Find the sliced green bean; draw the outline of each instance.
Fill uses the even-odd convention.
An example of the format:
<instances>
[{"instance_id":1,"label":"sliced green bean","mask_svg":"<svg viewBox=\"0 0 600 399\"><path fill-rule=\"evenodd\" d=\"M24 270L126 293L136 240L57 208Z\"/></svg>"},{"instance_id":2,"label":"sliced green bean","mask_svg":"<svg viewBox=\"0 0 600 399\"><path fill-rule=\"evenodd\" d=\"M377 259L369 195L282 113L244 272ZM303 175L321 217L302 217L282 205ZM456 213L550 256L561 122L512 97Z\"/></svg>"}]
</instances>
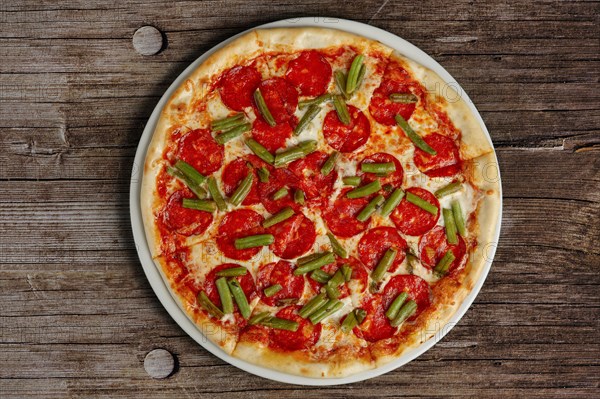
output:
<instances>
[{"instance_id":1,"label":"sliced green bean","mask_svg":"<svg viewBox=\"0 0 600 399\"><path fill-rule=\"evenodd\" d=\"M343 264L341 267L342 273L346 282L348 282L351 280L352 276L352 269L350 265L348 264Z\"/></svg>"},{"instance_id":2,"label":"sliced green bean","mask_svg":"<svg viewBox=\"0 0 600 399\"><path fill-rule=\"evenodd\" d=\"M409 300L399 311L395 319L390 322L393 327L397 327L410 317L416 312L417 308L417 304L414 300Z\"/></svg>"},{"instance_id":3,"label":"sliced green bean","mask_svg":"<svg viewBox=\"0 0 600 399\"><path fill-rule=\"evenodd\" d=\"M358 78L360 70L363 64L364 57L361 53L354 58L354 59L349 70L345 89L346 93L351 94L355 89L357 85Z\"/></svg>"},{"instance_id":4,"label":"sliced green bean","mask_svg":"<svg viewBox=\"0 0 600 399\"><path fill-rule=\"evenodd\" d=\"M373 271L371 276L374 281L379 281L383 278L384 274L388 271L395 259L397 254L397 250L393 248L389 248L379 262L376 267Z\"/></svg>"},{"instance_id":5,"label":"sliced green bean","mask_svg":"<svg viewBox=\"0 0 600 399\"><path fill-rule=\"evenodd\" d=\"M345 185L354 186L359 186L361 182L361 178L358 176L346 176L348 177L343 177L343 179L342 180Z\"/></svg>"},{"instance_id":6,"label":"sliced green bean","mask_svg":"<svg viewBox=\"0 0 600 399\"><path fill-rule=\"evenodd\" d=\"M276 329L285 330L294 332L298 330L300 324L295 321L281 318L274 317L270 317L260 321L259 324L268 327Z\"/></svg>"},{"instance_id":7,"label":"sliced green bean","mask_svg":"<svg viewBox=\"0 0 600 399\"><path fill-rule=\"evenodd\" d=\"M294 129L292 133L296 136L300 135L300 134L316 116L322 109L317 105L311 105L304 114Z\"/></svg>"},{"instance_id":8,"label":"sliced green bean","mask_svg":"<svg viewBox=\"0 0 600 399\"><path fill-rule=\"evenodd\" d=\"M283 209L267 219L262 223L263 227L267 228L284 221L288 219L294 215L295 214L294 210L290 207L285 207Z\"/></svg>"},{"instance_id":9,"label":"sliced green bean","mask_svg":"<svg viewBox=\"0 0 600 399\"><path fill-rule=\"evenodd\" d=\"M351 331L352 329L358 325L358 321L356 318L354 311L351 311L351 312L347 314L343 322L342 323L341 328L342 332L347 333Z\"/></svg>"},{"instance_id":10,"label":"sliced green bean","mask_svg":"<svg viewBox=\"0 0 600 399\"><path fill-rule=\"evenodd\" d=\"M303 190L299 189L296 189L294 193L294 202L300 204L300 205L304 205L305 201L305 195Z\"/></svg>"},{"instance_id":11,"label":"sliced green bean","mask_svg":"<svg viewBox=\"0 0 600 399\"><path fill-rule=\"evenodd\" d=\"M413 103L417 103L419 98L415 95L411 93L393 93L389 95L389 99L393 102L398 103L408 104Z\"/></svg>"},{"instance_id":12,"label":"sliced green bean","mask_svg":"<svg viewBox=\"0 0 600 399\"><path fill-rule=\"evenodd\" d=\"M215 136L215 141L222 145L231 140L243 134L251 129L251 123L246 123L241 125L234 127L222 133Z\"/></svg>"},{"instance_id":13,"label":"sliced green bean","mask_svg":"<svg viewBox=\"0 0 600 399\"><path fill-rule=\"evenodd\" d=\"M205 309L210 315L220 320L224 315L224 314L208 297L204 291L200 291L198 295L197 300L201 307Z\"/></svg>"},{"instance_id":14,"label":"sliced green bean","mask_svg":"<svg viewBox=\"0 0 600 399\"><path fill-rule=\"evenodd\" d=\"M315 151L318 144L317 140L309 140L300 143L296 146L290 147L285 150L281 152L276 154L274 162L275 167L281 167L286 165L296 160L304 157Z\"/></svg>"},{"instance_id":15,"label":"sliced green bean","mask_svg":"<svg viewBox=\"0 0 600 399\"><path fill-rule=\"evenodd\" d=\"M224 211L228 208L226 203L219 189L215 178L212 175L208 180L207 186L210 193L219 210Z\"/></svg>"},{"instance_id":16,"label":"sliced green bean","mask_svg":"<svg viewBox=\"0 0 600 399\"><path fill-rule=\"evenodd\" d=\"M349 99L349 96L346 90L347 81L346 76L343 71L339 70L336 70L334 74L334 79L337 87L341 94L345 99ZM334 96L332 96L333 100Z\"/></svg>"},{"instance_id":17,"label":"sliced green bean","mask_svg":"<svg viewBox=\"0 0 600 399\"><path fill-rule=\"evenodd\" d=\"M399 188L395 189L385 202L381 208L380 212L382 217L387 217L391 214L401 201L405 194L405 192Z\"/></svg>"},{"instance_id":18,"label":"sliced green bean","mask_svg":"<svg viewBox=\"0 0 600 399\"><path fill-rule=\"evenodd\" d=\"M355 315L358 321L359 326L367 316L367 312L365 310L358 308L354 310Z\"/></svg>"},{"instance_id":19,"label":"sliced green bean","mask_svg":"<svg viewBox=\"0 0 600 399\"><path fill-rule=\"evenodd\" d=\"M312 324L317 324L327 317L328 317L340 310L344 304L340 301L336 299L330 299L328 303L326 304L324 308L320 309L311 315L309 318Z\"/></svg>"},{"instance_id":20,"label":"sliced green bean","mask_svg":"<svg viewBox=\"0 0 600 399\"><path fill-rule=\"evenodd\" d=\"M355 90L358 90L360 87L363 81L364 77L366 73L366 64L363 63L360 69L357 79L356 87Z\"/></svg>"},{"instance_id":21,"label":"sliced green bean","mask_svg":"<svg viewBox=\"0 0 600 399\"><path fill-rule=\"evenodd\" d=\"M262 168L257 169L257 173L260 181L264 183L268 183L269 182L270 174L269 170L265 167L260 167Z\"/></svg>"},{"instance_id":22,"label":"sliced green bean","mask_svg":"<svg viewBox=\"0 0 600 399\"><path fill-rule=\"evenodd\" d=\"M320 293L314 297L306 304L300 309L298 313L301 317L306 318L310 316L314 312L320 308L328 302L328 300L325 293Z\"/></svg>"},{"instance_id":23,"label":"sliced green bean","mask_svg":"<svg viewBox=\"0 0 600 399\"><path fill-rule=\"evenodd\" d=\"M331 285L326 284L325 286L325 290L328 298L331 299L337 299L339 298L341 294L337 287L329 286Z\"/></svg>"},{"instance_id":24,"label":"sliced green bean","mask_svg":"<svg viewBox=\"0 0 600 399\"><path fill-rule=\"evenodd\" d=\"M216 276L219 277L233 277L246 275L248 272L248 268L244 267L239 266L241 267L236 267L224 269L217 272L216 271Z\"/></svg>"},{"instance_id":25,"label":"sliced green bean","mask_svg":"<svg viewBox=\"0 0 600 399\"><path fill-rule=\"evenodd\" d=\"M372 182L362 186L356 188L348 192L346 195L349 198L359 198L363 197L368 196L377 192L381 189L381 182L377 179Z\"/></svg>"},{"instance_id":26,"label":"sliced green bean","mask_svg":"<svg viewBox=\"0 0 600 399\"><path fill-rule=\"evenodd\" d=\"M349 125L351 121L349 112L347 108L346 104L343 98L339 95L335 95L333 98L333 104L339 119L344 125Z\"/></svg>"},{"instance_id":27,"label":"sliced green bean","mask_svg":"<svg viewBox=\"0 0 600 399\"><path fill-rule=\"evenodd\" d=\"M304 100L299 101L298 105L300 109L306 108L306 107L314 105L320 105L325 102L331 100L331 94L327 93L312 99Z\"/></svg>"},{"instance_id":28,"label":"sliced green bean","mask_svg":"<svg viewBox=\"0 0 600 399\"><path fill-rule=\"evenodd\" d=\"M278 200L283 198L288 195L289 192L287 188L286 187L282 187L274 193L272 197L274 201L275 200Z\"/></svg>"},{"instance_id":29,"label":"sliced green bean","mask_svg":"<svg viewBox=\"0 0 600 399\"><path fill-rule=\"evenodd\" d=\"M451 249L448 249L444 255L437 264L434 269L434 270L438 275L442 275L446 273L449 267L454 260L455 260L455 256Z\"/></svg>"},{"instance_id":30,"label":"sliced green bean","mask_svg":"<svg viewBox=\"0 0 600 399\"><path fill-rule=\"evenodd\" d=\"M235 239L234 244L235 248L239 250L258 247L271 245L274 241L274 236L271 234L261 234L257 235L249 236L243 238Z\"/></svg>"},{"instance_id":31,"label":"sliced green bean","mask_svg":"<svg viewBox=\"0 0 600 399\"><path fill-rule=\"evenodd\" d=\"M211 122L211 131L217 131L224 130L242 123L245 118L244 113L237 113L237 114L215 121Z\"/></svg>"},{"instance_id":32,"label":"sliced green bean","mask_svg":"<svg viewBox=\"0 0 600 399\"><path fill-rule=\"evenodd\" d=\"M183 208L193 209L213 213L217 208L216 204L214 201L198 199L192 199L184 198L182 204Z\"/></svg>"},{"instance_id":33,"label":"sliced green bean","mask_svg":"<svg viewBox=\"0 0 600 399\"><path fill-rule=\"evenodd\" d=\"M251 309L249 305L245 294L240 284L236 279L233 279L228 282L230 290L241 314L245 320L249 318L251 314Z\"/></svg>"},{"instance_id":34,"label":"sliced green bean","mask_svg":"<svg viewBox=\"0 0 600 399\"><path fill-rule=\"evenodd\" d=\"M321 257L322 256L326 255L324 254L328 254L331 252L325 252L321 253L313 253L297 259L297 264L300 266L311 261Z\"/></svg>"},{"instance_id":35,"label":"sliced green bean","mask_svg":"<svg viewBox=\"0 0 600 399\"><path fill-rule=\"evenodd\" d=\"M361 170L364 172L377 174L386 175L396 171L396 165L392 162L385 163L361 163Z\"/></svg>"},{"instance_id":36,"label":"sliced green bean","mask_svg":"<svg viewBox=\"0 0 600 399\"><path fill-rule=\"evenodd\" d=\"M196 170L193 166L186 162L182 160L178 160L173 166L180 171L193 182L197 185L201 185L206 181L206 177Z\"/></svg>"},{"instance_id":37,"label":"sliced green bean","mask_svg":"<svg viewBox=\"0 0 600 399\"><path fill-rule=\"evenodd\" d=\"M341 268L335 272L333 276L327 283L327 285L333 287L337 287L345 282L345 278Z\"/></svg>"},{"instance_id":38,"label":"sliced green bean","mask_svg":"<svg viewBox=\"0 0 600 399\"><path fill-rule=\"evenodd\" d=\"M378 195L370 201L359 213L356 218L361 222L365 222L377 209L385 200L385 199L382 195Z\"/></svg>"},{"instance_id":39,"label":"sliced green bean","mask_svg":"<svg viewBox=\"0 0 600 399\"><path fill-rule=\"evenodd\" d=\"M336 164L338 158L340 154L336 151L333 151L322 166L320 171L323 176L328 176L333 170Z\"/></svg>"},{"instance_id":40,"label":"sliced green bean","mask_svg":"<svg viewBox=\"0 0 600 399\"><path fill-rule=\"evenodd\" d=\"M167 173L172 176L180 180L200 199L206 198L207 194L206 190L201 187L195 183L185 175L179 170L171 166L167 166Z\"/></svg>"},{"instance_id":41,"label":"sliced green bean","mask_svg":"<svg viewBox=\"0 0 600 399\"><path fill-rule=\"evenodd\" d=\"M309 272L331 263L335 262L335 257L333 253L325 253L325 254L313 260L306 262L294 270L294 275L301 275Z\"/></svg>"},{"instance_id":42,"label":"sliced green bean","mask_svg":"<svg viewBox=\"0 0 600 399\"><path fill-rule=\"evenodd\" d=\"M254 99L258 109L264 120L272 127L276 126L276 122L269 109L259 88L254 93Z\"/></svg>"},{"instance_id":43,"label":"sliced green bean","mask_svg":"<svg viewBox=\"0 0 600 399\"><path fill-rule=\"evenodd\" d=\"M332 276L324 271L320 269L316 269L310 274L310 278L322 284L323 284L327 283Z\"/></svg>"},{"instance_id":44,"label":"sliced green bean","mask_svg":"<svg viewBox=\"0 0 600 399\"><path fill-rule=\"evenodd\" d=\"M342 258L346 258L348 257L348 253L345 248L341 245L337 239L332 233L328 232L327 235L330 241L333 252L337 255Z\"/></svg>"},{"instance_id":45,"label":"sliced green bean","mask_svg":"<svg viewBox=\"0 0 600 399\"><path fill-rule=\"evenodd\" d=\"M251 151L261 159L269 164L273 164L275 157L263 146L255 140L250 138L250 139L245 140L245 144L249 147Z\"/></svg>"},{"instance_id":46,"label":"sliced green bean","mask_svg":"<svg viewBox=\"0 0 600 399\"><path fill-rule=\"evenodd\" d=\"M395 118L397 123L416 147L417 147L431 155L437 155L437 152L424 141L422 137L417 134L411 127L407 121L400 115L396 115Z\"/></svg>"},{"instance_id":47,"label":"sliced green bean","mask_svg":"<svg viewBox=\"0 0 600 399\"><path fill-rule=\"evenodd\" d=\"M232 195L229 199L230 203L236 206L240 205L247 196L251 190L254 178L252 171L251 170L238 186Z\"/></svg>"},{"instance_id":48,"label":"sliced green bean","mask_svg":"<svg viewBox=\"0 0 600 399\"><path fill-rule=\"evenodd\" d=\"M249 325L254 325L258 324L264 320L270 317L271 317L270 313L267 311L259 313L258 313L250 318L248 322Z\"/></svg>"},{"instance_id":49,"label":"sliced green bean","mask_svg":"<svg viewBox=\"0 0 600 399\"><path fill-rule=\"evenodd\" d=\"M455 222L453 213L451 209L445 208L442 211L444 221L446 236L448 243L454 245L458 244L457 229Z\"/></svg>"},{"instance_id":50,"label":"sliced green bean","mask_svg":"<svg viewBox=\"0 0 600 399\"><path fill-rule=\"evenodd\" d=\"M406 192L406 200L411 203L428 212L436 216L438 212L438 208L433 204L432 204L424 199L410 192Z\"/></svg>"},{"instance_id":51,"label":"sliced green bean","mask_svg":"<svg viewBox=\"0 0 600 399\"><path fill-rule=\"evenodd\" d=\"M273 296L283 289L283 287L279 284L275 284L264 289L264 295L267 297L271 297Z\"/></svg>"},{"instance_id":52,"label":"sliced green bean","mask_svg":"<svg viewBox=\"0 0 600 399\"><path fill-rule=\"evenodd\" d=\"M228 285L226 277L222 277L217 279L215 283L222 305L223 313L228 314L233 313L233 300L231 292Z\"/></svg>"},{"instance_id":53,"label":"sliced green bean","mask_svg":"<svg viewBox=\"0 0 600 399\"><path fill-rule=\"evenodd\" d=\"M457 229L459 234L464 237L466 236L466 228L462 209L459 201L453 201L451 204L453 214Z\"/></svg>"},{"instance_id":54,"label":"sliced green bean","mask_svg":"<svg viewBox=\"0 0 600 399\"><path fill-rule=\"evenodd\" d=\"M402 306L408 297L408 295L406 292L402 292L395 298L387 310L385 314L388 318L388 319L392 320L395 319Z\"/></svg>"},{"instance_id":55,"label":"sliced green bean","mask_svg":"<svg viewBox=\"0 0 600 399\"><path fill-rule=\"evenodd\" d=\"M461 190L462 186L463 185L459 182L453 182L437 190L434 194L437 198L441 198L445 196Z\"/></svg>"}]
</instances>

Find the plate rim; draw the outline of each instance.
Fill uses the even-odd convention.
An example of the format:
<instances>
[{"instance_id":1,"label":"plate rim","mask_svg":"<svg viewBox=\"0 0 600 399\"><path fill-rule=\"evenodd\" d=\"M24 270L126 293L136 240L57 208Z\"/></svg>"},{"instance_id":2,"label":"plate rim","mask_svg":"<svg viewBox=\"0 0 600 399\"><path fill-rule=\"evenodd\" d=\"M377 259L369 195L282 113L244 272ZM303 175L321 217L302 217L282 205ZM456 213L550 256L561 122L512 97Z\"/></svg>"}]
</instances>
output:
<instances>
[{"instance_id":1,"label":"plate rim","mask_svg":"<svg viewBox=\"0 0 600 399\"><path fill-rule=\"evenodd\" d=\"M494 157L498 166L497 155L489 133L481 116L468 95L451 75L441 65L425 52L406 40L388 31L360 22L333 17L315 16L284 19L256 26L239 33L219 43L201 55L184 70L173 82L162 96L151 114L140 138L133 164L130 182L130 217L134 240L139 259L152 290L171 317L190 337L205 349L222 360L240 369L263 378L294 385L328 386L352 383L376 377L401 367L423 354L443 338L462 318L480 291L491 268L499 240L502 217L502 184L499 167L497 170L500 195L499 211L493 241L496 245L491 247L481 273L473 288L447 323L450 328L445 328L426 341L387 364L341 378L322 378L308 377L285 373L247 362L229 355L205 337L183 310L178 300L166 284L151 255L144 230L140 202L140 196L143 167L147 150L161 112L165 104L174 92L193 71L213 53L235 39L255 29L290 27L325 27L349 32L379 41L437 73L448 84L464 96L468 106L480 125L493 149Z\"/></svg>"}]
</instances>

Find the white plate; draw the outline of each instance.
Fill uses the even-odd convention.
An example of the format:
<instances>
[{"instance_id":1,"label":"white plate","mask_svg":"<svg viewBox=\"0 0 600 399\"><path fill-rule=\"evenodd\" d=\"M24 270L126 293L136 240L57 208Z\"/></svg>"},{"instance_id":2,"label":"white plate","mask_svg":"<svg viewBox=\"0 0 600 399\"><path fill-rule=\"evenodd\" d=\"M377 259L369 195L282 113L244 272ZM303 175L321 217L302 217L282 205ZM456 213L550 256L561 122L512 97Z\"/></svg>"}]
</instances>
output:
<instances>
[{"instance_id":1,"label":"white plate","mask_svg":"<svg viewBox=\"0 0 600 399\"><path fill-rule=\"evenodd\" d=\"M181 73L161 98L150 117L142 135L136 154L132 172L130 192L130 213L133 232L138 254L146 275L155 293L165 308L178 325L192 338L211 353L225 361L247 372L266 378L287 383L307 385L333 385L357 382L384 374L405 364L419 356L434 345L438 341L459 321L469 307L480 290L489 271L496 248L492 247L488 252L487 261L477 283L448 323L449 328L445 328L433 337L419 346L405 353L396 360L375 369L362 372L347 377L323 379L304 377L285 373L252 364L229 355L203 336L181 308L178 301L166 284L151 257L144 231L140 206L140 193L142 172L147 149L163 106L174 92L184 81L210 54L248 31L239 34L219 44L201 56ZM465 98L491 144L489 134L480 115L464 91L446 70L427 54L412 44L389 32L358 22L334 18L318 17L307 17L283 20L263 25L256 28L316 26L343 30L377 40L439 74L448 84ZM497 222L494 242L498 242L501 217L501 211Z\"/></svg>"}]
</instances>

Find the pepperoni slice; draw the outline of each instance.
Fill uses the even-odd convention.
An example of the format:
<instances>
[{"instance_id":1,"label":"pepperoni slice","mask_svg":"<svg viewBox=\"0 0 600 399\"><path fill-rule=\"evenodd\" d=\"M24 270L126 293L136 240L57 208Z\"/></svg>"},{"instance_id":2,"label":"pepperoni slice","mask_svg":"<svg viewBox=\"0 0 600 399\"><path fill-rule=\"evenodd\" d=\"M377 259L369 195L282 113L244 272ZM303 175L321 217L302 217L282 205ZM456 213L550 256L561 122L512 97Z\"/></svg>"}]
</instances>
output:
<instances>
[{"instance_id":1,"label":"pepperoni slice","mask_svg":"<svg viewBox=\"0 0 600 399\"><path fill-rule=\"evenodd\" d=\"M253 105L253 93L259 85L262 79L261 75L254 67L248 66L236 66L223 73L219 82L218 87L221 99L226 106L237 111L241 111L245 108Z\"/></svg>"},{"instance_id":2,"label":"pepperoni slice","mask_svg":"<svg viewBox=\"0 0 600 399\"><path fill-rule=\"evenodd\" d=\"M424 141L432 147L438 153L434 156L416 147L414 153L414 161L419 170L431 177L444 177L456 175L460 170L460 158L458 148L451 138L436 133L432 133L424 137Z\"/></svg>"},{"instance_id":3,"label":"pepperoni slice","mask_svg":"<svg viewBox=\"0 0 600 399\"><path fill-rule=\"evenodd\" d=\"M184 208L182 202L184 198L194 198L193 194L185 189L174 193L170 196L165 207L162 212L162 220L168 229L182 235L187 236L203 233L212 223L213 217L211 213L192 209Z\"/></svg>"},{"instance_id":4,"label":"pepperoni slice","mask_svg":"<svg viewBox=\"0 0 600 399\"><path fill-rule=\"evenodd\" d=\"M408 298L414 300L417 304L417 311L409 320L413 320L426 308L430 305L430 288L428 283L420 277L413 275L398 275L391 278L386 285L383 291L384 303L384 309L386 310L396 297L403 292L407 292Z\"/></svg>"},{"instance_id":5,"label":"pepperoni slice","mask_svg":"<svg viewBox=\"0 0 600 399\"><path fill-rule=\"evenodd\" d=\"M368 274L362 263L357 259L353 257L349 257L345 259L336 256L336 262L322 267L322 270L332 275L343 265L346 264L350 266L352 270L351 279L350 281L339 286L338 289L340 293L340 298L347 297L351 292L356 293L361 293L365 291L368 286ZM315 292L319 292L323 285L309 277L309 283Z\"/></svg>"},{"instance_id":6,"label":"pepperoni slice","mask_svg":"<svg viewBox=\"0 0 600 399\"><path fill-rule=\"evenodd\" d=\"M288 206L299 212L302 207L294 201L293 196L294 190L301 188L301 185L299 179L287 169L274 169L272 172L268 183L259 183L259 193L261 202L268 212L275 213ZM288 189L288 194L281 199L275 200L273 198L274 193L284 187Z\"/></svg>"},{"instance_id":7,"label":"pepperoni slice","mask_svg":"<svg viewBox=\"0 0 600 399\"><path fill-rule=\"evenodd\" d=\"M296 258L307 252L312 246L316 238L315 228L313 222L302 214L298 213L285 221L271 226L268 230L270 234L274 235L275 241L270 247L273 253L281 258L288 259Z\"/></svg>"},{"instance_id":8,"label":"pepperoni slice","mask_svg":"<svg viewBox=\"0 0 600 399\"><path fill-rule=\"evenodd\" d=\"M208 175L214 172L220 168L222 164L224 156L224 147L215 142L208 129L197 129L189 132L180 138L178 146L177 157L191 165L203 175Z\"/></svg>"},{"instance_id":9,"label":"pepperoni slice","mask_svg":"<svg viewBox=\"0 0 600 399\"><path fill-rule=\"evenodd\" d=\"M405 240L400 236L395 228L389 227L377 227L367 231L361 238L358 244L358 251L359 257L362 262L368 269L373 270L389 248L393 248L398 251L394 261L388 272L395 272L404 260L406 254L407 244Z\"/></svg>"},{"instance_id":10,"label":"pepperoni slice","mask_svg":"<svg viewBox=\"0 0 600 399\"><path fill-rule=\"evenodd\" d=\"M385 125L392 126L396 125L395 115L400 114L406 121L410 118L416 107L416 103L405 104L392 102L389 98L390 94L395 93L411 93L410 86L405 83L389 79L384 79L379 86L373 93L369 107L369 111L372 117L378 122Z\"/></svg>"},{"instance_id":11,"label":"pepperoni slice","mask_svg":"<svg viewBox=\"0 0 600 399\"><path fill-rule=\"evenodd\" d=\"M259 158L253 155L250 155L244 158L239 158L226 165L222 172L222 178L224 191L227 196L231 196L235 190L251 170L254 175L254 180L250 191L246 198L243 200L242 205L251 205L259 203L260 201L258 186L259 182L256 171L248 167L248 162L254 168L266 167L270 170L270 166Z\"/></svg>"},{"instance_id":12,"label":"pepperoni slice","mask_svg":"<svg viewBox=\"0 0 600 399\"><path fill-rule=\"evenodd\" d=\"M319 151L316 151L303 158L291 163L288 168L299 180L307 199L314 202L318 205L327 202L333 190L333 187L338 176L337 171L334 170L326 176L321 175L321 168L329 156L329 155Z\"/></svg>"},{"instance_id":13,"label":"pepperoni slice","mask_svg":"<svg viewBox=\"0 0 600 399\"><path fill-rule=\"evenodd\" d=\"M229 213L224 217L219 226L216 241L219 248L227 257L238 260L248 260L260 252L261 247L251 248L239 250L235 248L234 243L236 239L252 235L263 234L264 230L261 225L264 219L261 215L254 211L247 209L238 209Z\"/></svg>"},{"instance_id":14,"label":"pepperoni slice","mask_svg":"<svg viewBox=\"0 0 600 399\"><path fill-rule=\"evenodd\" d=\"M294 269L291 263L284 261L279 261L266 264L260 267L257 274L258 289L263 302L270 306L276 306L283 300L299 300L303 295L305 281L303 276L295 276L293 273ZM282 289L272 296L267 298L264 294L263 289L276 284L282 285Z\"/></svg>"},{"instance_id":15,"label":"pepperoni slice","mask_svg":"<svg viewBox=\"0 0 600 399\"><path fill-rule=\"evenodd\" d=\"M449 267L447 272L451 272L456 269L461 265L464 256L466 252L466 246L462 237L458 236L458 244L448 244L444 227L438 226L428 232L419 239L419 252L420 250L422 264L429 269L433 269L449 249L455 254L455 259Z\"/></svg>"},{"instance_id":16,"label":"pepperoni slice","mask_svg":"<svg viewBox=\"0 0 600 399\"><path fill-rule=\"evenodd\" d=\"M402 185L404 173L402 166L398 159L390 154L381 152L373 154L363 159L358 168L360 172L362 164L371 163L394 163L397 170L387 175L382 177L372 173L359 172L365 182L366 183L374 181L375 179L379 179L382 186L389 184L398 189Z\"/></svg>"},{"instance_id":17,"label":"pepperoni slice","mask_svg":"<svg viewBox=\"0 0 600 399\"><path fill-rule=\"evenodd\" d=\"M367 314L362 323L353 330L355 334L369 342L374 342L392 337L396 333L397 329L396 327L392 327L389 320L385 314L386 308L384 298L381 294L374 294L361 308L366 311Z\"/></svg>"},{"instance_id":18,"label":"pepperoni slice","mask_svg":"<svg viewBox=\"0 0 600 399\"><path fill-rule=\"evenodd\" d=\"M286 122L277 124L273 127L261 119L263 118L258 118L253 122L252 137L269 151L273 152L280 148L285 148L286 140L292 136L293 128Z\"/></svg>"},{"instance_id":19,"label":"pepperoni slice","mask_svg":"<svg viewBox=\"0 0 600 399\"><path fill-rule=\"evenodd\" d=\"M319 339L322 327L321 324L314 325L307 319L302 318L297 314L297 310L301 308L300 306L289 306L280 310L275 317L291 320L296 322L300 325L295 332L285 330L275 329L271 329L271 344L280 349L292 351L306 349L312 347Z\"/></svg>"},{"instance_id":20,"label":"pepperoni slice","mask_svg":"<svg viewBox=\"0 0 600 399\"><path fill-rule=\"evenodd\" d=\"M370 137L371 129L369 121L363 113L356 107L349 105L348 109L351 119L350 125L345 125L340 121L335 110L330 111L326 116L323 123L323 133L326 140L331 147L342 152L351 152L357 149L366 143Z\"/></svg>"},{"instance_id":21,"label":"pepperoni slice","mask_svg":"<svg viewBox=\"0 0 600 399\"><path fill-rule=\"evenodd\" d=\"M290 82L283 78L279 77L275 77L262 81L258 86L269 110L276 122L276 123L295 122L295 118L294 114L298 104L298 93L295 87ZM260 116L260 114L256 108L256 114Z\"/></svg>"},{"instance_id":22,"label":"pepperoni slice","mask_svg":"<svg viewBox=\"0 0 600 399\"><path fill-rule=\"evenodd\" d=\"M399 275L392 278L385 287L383 293L374 295L362 308L368 313L363 323L354 329L355 334L370 342L375 342L380 340L389 338L396 333L397 328L392 326L385 313L395 298L402 292L407 292L409 298L413 300L417 303L417 311L409 320L414 320L430 303L430 292L429 285L424 280L417 276L411 275Z\"/></svg>"},{"instance_id":23,"label":"pepperoni slice","mask_svg":"<svg viewBox=\"0 0 600 399\"><path fill-rule=\"evenodd\" d=\"M434 195L423 188L413 187L405 190L418 196L436 206L439 211L434 215L407 201L405 196L397 207L390 216L392 220L400 232L409 235L416 236L424 234L436 225L440 212L440 206L438 201Z\"/></svg>"},{"instance_id":24,"label":"pepperoni slice","mask_svg":"<svg viewBox=\"0 0 600 399\"><path fill-rule=\"evenodd\" d=\"M204 284L204 290L211 301L220 308L221 306L221 302L215 282L219 277L215 276L218 271L241 266L239 264L231 263L227 263L216 266L206 276ZM249 302L253 300L257 296L255 283L251 273L249 272L242 276L231 277L238 281ZM234 300L234 305L236 306Z\"/></svg>"},{"instance_id":25,"label":"pepperoni slice","mask_svg":"<svg viewBox=\"0 0 600 399\"><path fill-rule=\"evenodd\" d=\"M314 50L304 51L296 58L290 62L286 76L287 79L299 88L301 95L306 96L318 96L322 94L327 90L332 74L332 68L319 52Z\"/></svg>"},{"instance_id":26,"label":"pepperoni slice","mask_svg":"<svg viewBox=\"0 0 600 399\"><path fill-rule=\"evenodd\" d=\"M363 222L358 221L356 217L361 210L368 204L368 198L361 198L351 199L346 197L346 193L353 188L347 188L342 190L332 206L330 206L323 211L323 218L331 232L340 237L346 238L351 237L362 232L368 228L370 222L370 218Z\"/></svg>"}]
</instances>

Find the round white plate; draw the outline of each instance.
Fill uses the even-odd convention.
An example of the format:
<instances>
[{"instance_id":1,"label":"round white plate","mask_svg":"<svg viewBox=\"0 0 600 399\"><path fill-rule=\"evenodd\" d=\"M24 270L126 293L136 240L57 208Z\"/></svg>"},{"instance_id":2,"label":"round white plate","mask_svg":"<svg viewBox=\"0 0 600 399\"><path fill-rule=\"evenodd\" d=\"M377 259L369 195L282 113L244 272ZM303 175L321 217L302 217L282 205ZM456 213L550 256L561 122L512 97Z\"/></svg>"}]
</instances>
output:
<instances>
[{"instance_id":1,"label":"round white plate","mask_svg":"<svg viewBox=\"0 0 600 399\"><path fill-rule=\"evenodd\" d=\"M140 260L146 275L155 293L167 311L179 326L198 343L214 355L231 364L250 373L266 378L287 383L307 385L335 385L355 382L375 377L395 369L416 358L430 348L446 334L459 321L471 304L481 288L489 271L495 251L495 247L490 248L484 270L473 289L448 323L449 328L445 328L433 337L416 348L405 353L396 360L375 369L362 372L347 377L323 379L304 377L280 372L243 361L227 354L206 338L201 333L180 307L179 302L163 279L152 259L144 231L140 206L140 192L143 167L147 149L163 106L174 92L184 81L210 54L236 38L246 33L246 30L214 47L200 57L181 73L161 98L150 117L143 132L135 157L130 186L130 214L134 238ZM412 44L391 33L369 25L353 21L326 17L306 17L278 21L257 27L262 28L314 26L343 30L379 41L439 74L454 90L463 95L491 143L489 134L480 115L464 91L446 70L427 54ZM498 242L501 217L501 211L498 218L494 242Z\"/></svg>"}]
</instances>

